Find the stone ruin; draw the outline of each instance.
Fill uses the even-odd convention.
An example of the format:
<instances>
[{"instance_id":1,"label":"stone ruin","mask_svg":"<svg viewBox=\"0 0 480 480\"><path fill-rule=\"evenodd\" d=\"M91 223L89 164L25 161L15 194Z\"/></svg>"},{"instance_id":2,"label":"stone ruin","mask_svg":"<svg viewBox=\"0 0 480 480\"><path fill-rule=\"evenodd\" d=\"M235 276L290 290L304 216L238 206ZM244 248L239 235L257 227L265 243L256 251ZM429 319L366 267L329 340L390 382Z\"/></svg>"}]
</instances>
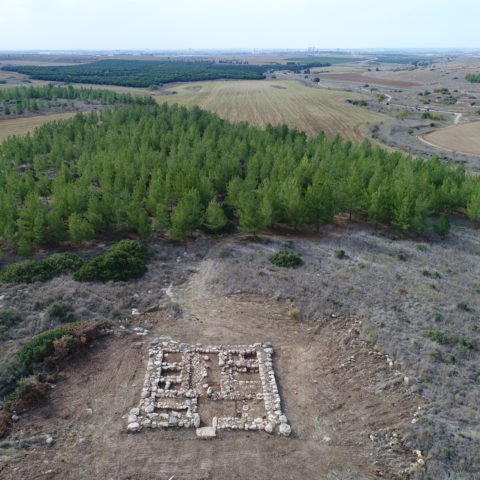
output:
<instances>
[{"instance_id":1,"label":"stone ruin","mask_svg":"<svg viewBox=\"0 0 480 480\"><path fill-rule=\"evenodd\" d=\"M139 406L130 410L127 431L136 432L146 427L153 428L169 428L173 427L196 428L198 437L214 437L218 429L241 430L263 430L271 434L276 430L287 437L291 431L288 421L281 409L281 403L272 363L273 348L270 343L261 344L224 346L220 345L192 345L170 341L155 340L149 347L149 359Z\"/></svg>"}]
</instances>

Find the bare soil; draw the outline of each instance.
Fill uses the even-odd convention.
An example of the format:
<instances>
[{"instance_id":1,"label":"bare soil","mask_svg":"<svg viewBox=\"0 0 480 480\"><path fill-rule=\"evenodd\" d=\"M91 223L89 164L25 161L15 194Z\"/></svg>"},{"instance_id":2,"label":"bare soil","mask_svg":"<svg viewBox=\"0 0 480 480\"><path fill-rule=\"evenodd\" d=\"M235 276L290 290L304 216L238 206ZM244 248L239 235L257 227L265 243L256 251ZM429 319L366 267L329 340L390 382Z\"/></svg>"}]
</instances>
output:
<instances>
[{"instance_id":1,"label":"bare soil","mask_svg":"<svg viewBox=\"0 0 480 480\"><path fill-rule=\"evenodd\" d=\"M177 320L160 313L147 314L141 321L153 327L147 337L128 335L121 338L110 338L99 344L84 358L74 360L62 371L62 379L50 393L48 402L25 415L15 427L14 438L50 433L57 439L52 447L41 446L17 451L9 457L1 472L4 479L37 478L66 479L141 479L160 478L191 479L256 478L260 479L349 478L402 478L416 457L405 450L393 435L407 425L424 399L412 393L392 371L385 360L368 354L371 349L358 338L359 332L352 319L331 319L315 327L301 323L290 316L290 305L271 296L237 295L217 298L206 295L202 289L200 277L196 275L180 295L186 314ZM168 431L164 430L146 431L134 435L125 433L125 415L138 401L145 369L148 340L157 334L186 342L248 343L265 340L272 341L276 351L275 364L285 409L293 427L293 435L288 439L257 432L222 432L213 442L195 439L195 432L186 430Z\"/></svg>"}]
</instances>

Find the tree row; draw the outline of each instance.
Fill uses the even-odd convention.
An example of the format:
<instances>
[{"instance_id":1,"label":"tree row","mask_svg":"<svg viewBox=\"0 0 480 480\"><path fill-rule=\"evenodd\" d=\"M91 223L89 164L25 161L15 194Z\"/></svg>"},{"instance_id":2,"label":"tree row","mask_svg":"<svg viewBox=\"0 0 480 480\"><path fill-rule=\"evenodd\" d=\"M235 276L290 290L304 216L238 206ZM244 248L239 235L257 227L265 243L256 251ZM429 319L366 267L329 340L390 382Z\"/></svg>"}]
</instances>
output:
<instances>
[{"instance_id":1,"label":"tree row","mask_svg":"<svg viewBox=\"0 0 480 480\"><path fill-rule=\"evenodd\" d=\"M471 219L480 221L480 190L478 177L468 175L463 168L446 165L437 159L419 160L373 147L366 141L359 145L336 138L330 141L322 134L309 138L302 132L281 125L260 130L243 123L232 124L196 107L190 110L179 106L133 105L116 109L77 115L69 120L46 124L24 138L13 137L0 145L0 232L7 247L28 255L34 244L49 244L69 240L75 242L91 239L101 232L133 230L143 237L149 236L153 230L167 232L172 238L182 239L198 228L216 232L235 227L256 234L273 224L283 222L297 228L303 225L319 226L333 221L334 215L343 214L422 233L433 229L444 235L448 230L447 214L466 212Z\"/></svg>"}]
</instances>

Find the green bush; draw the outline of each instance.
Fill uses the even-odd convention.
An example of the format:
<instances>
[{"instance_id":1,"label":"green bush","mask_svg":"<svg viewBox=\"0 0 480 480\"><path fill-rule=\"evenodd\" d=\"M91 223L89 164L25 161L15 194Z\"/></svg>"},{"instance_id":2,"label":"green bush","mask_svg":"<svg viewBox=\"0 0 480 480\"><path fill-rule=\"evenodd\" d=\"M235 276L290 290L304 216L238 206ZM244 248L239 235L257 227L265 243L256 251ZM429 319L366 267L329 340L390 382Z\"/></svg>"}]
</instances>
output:
<instances>
[{"instance_id":1,"label":"green bush","mask_svg":"<svg viewBox=\"0 0 480 480\"><path fill-rule=\"evenodd\" d=\"M346 256L346 254L344 250L335 250L335 257L341 259L345 258Z\"/></svg>"},{"instance_id":2,"label":"green bush","mask_svg":"<svg viewBox=\"0 0 480 480\"><path fill-rule=\"evenodd\" d=\"M301 258L297 253L289 251L281 250L269 257L269 261L273 264L277 266L290 268L294 268L300 266L303 262Z\"/></svg>"},{"instance_id":3,"label":"green bush","mask_svg":"<svg viewBox=\"0 0 480 480\"><path fill-rule=\"evenodd\" d=\"M0 326L2 326L8 328L21 322L23 319L20 313L12 309L6 309L0 311Z\"/></svg>"},{"instance_id":4,"label":"green bush","mask_svg":"<svg viewBox=\"0 0 480 480\"><path fill-rule=\"evenodd\" d=\"M54 353L54 348L53 341L63 337L74 337L71 333L66 330L66 327L60 327L49 331L48 331L34 337L24 344L16 354L16 359L24 366L27 371L31 371L34 364L42 362L47 357Z\"/></svg>"},{"instance_id":5,"label":"green bush","mask_svg":"<svg viewBox=\"0 0 480 480\"><path fill-rule=\"evenodd\" d=\"M123 240L113 246L103 254L93 258L87 262L78 270L74 273L73 278L78 281L99 281L106 282L111 280L116 281L126 281L130 279L142 277L146 270L146 262L151 256L151 251L138 242L130 240Z\"/></svg>"},{"instance_id":6,"label":"green bush","mask_svg":"<svg viewBox=\"0 0 480 480\"><path fill-rule=\"evenodd\" d=\"M429 330L431 331L424 332L423 336L427 338L440 344L444 344L448 343L448 337L442 332L438 330Z\"/></svg>"},{"instance_id":7,"label":"green bush","mask_svg":"<svg viewBox=\"0 0 480 480\"><path fill-rule=\"evenodd\" d=\"M19 379L15 390L8 395L5 402L4 407L5 411L11 411L12 407L15 402L36 389L39 383L35 376L31 376L25 377Z\"/></svg>"},{"instance_id":8,"label":"green bush","mask_svg":"<svg viewBox=\"0 0 480 480\"><path fill-rule=\"evenodd\" d=\"M27 260L15 263L5 267L0 272L0 281L10 283L31 283L37 281L45 281L66 272L76 270L85 262L81 258L73 254L67 253L54 254L42 260Z\"/></svg>"},{"instance_id":9,"label":"green bush","mask_svg":"<svg viewBox=\"0 0 480 480\"><path fill-rule=\"evenodd\" d=\"M74 314L71 305L61 302L57 302L52 305L47 312L46 317L50 322L58 322L63 323L72 322L74 319Z\"/></svg>"}]
</instances>

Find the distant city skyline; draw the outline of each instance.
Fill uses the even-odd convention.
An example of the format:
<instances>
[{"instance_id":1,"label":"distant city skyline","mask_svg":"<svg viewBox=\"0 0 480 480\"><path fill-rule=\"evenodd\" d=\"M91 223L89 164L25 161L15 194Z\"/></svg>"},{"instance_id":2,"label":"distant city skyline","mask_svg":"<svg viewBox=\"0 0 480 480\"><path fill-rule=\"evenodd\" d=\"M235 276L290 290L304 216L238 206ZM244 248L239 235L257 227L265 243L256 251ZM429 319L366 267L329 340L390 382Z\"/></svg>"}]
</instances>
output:
<instances>
[{"instance_id":1,"label":"distant city skyline","mask_svg":"<svg viewBox=\"0 0 480 480\"><path fill-rule=\"evenodd\" d=\"M160 0L137 0L133 2L122 0L2 0L2 15L0 19L0 50L148 50L211 49L305 49L310 46L320 49L423 48L454 49L480 47L480 36L477 23L480 16L480 3L476 0L408 0L393 3L382 0L339 0L335 2L320 0L246 0L239 1L217 0L179 0L175 2Z\"/></svg>"}]
</instances>

